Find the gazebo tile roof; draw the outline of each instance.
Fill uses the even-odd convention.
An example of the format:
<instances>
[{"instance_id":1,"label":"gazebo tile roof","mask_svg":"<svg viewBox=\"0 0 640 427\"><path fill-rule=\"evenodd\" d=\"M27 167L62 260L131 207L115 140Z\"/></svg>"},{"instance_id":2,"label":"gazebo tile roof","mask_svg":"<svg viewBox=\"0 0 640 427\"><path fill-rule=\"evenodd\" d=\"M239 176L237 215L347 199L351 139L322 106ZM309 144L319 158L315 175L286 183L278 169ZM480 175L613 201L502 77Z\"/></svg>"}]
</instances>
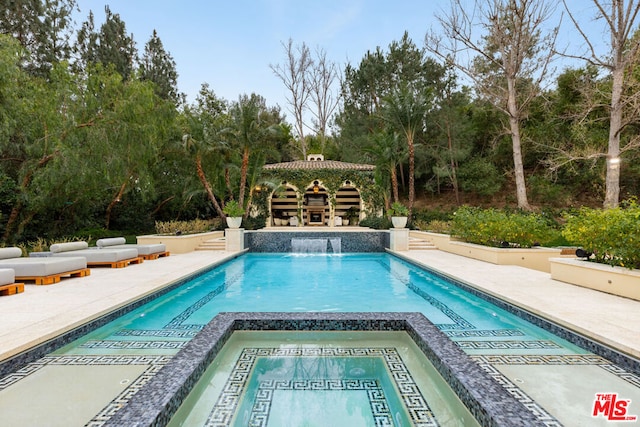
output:
<instances>
[{"instance_id":1,"label":"gazebo tile roof","mask_svg":"<svg viewBox=\"0 0 640 427\"><path fill-rule=\"evenodd\" d=\"M312 161L298 160L295 161L271 164L264 165L264 169L271 170L290 170L294 169L298 170L302 169L309 170L327 169L336 170L352 170L371 171L375 170L375 165L359 164L336 161L329 160L317 161Z\"/></svg>"}]
</instances>

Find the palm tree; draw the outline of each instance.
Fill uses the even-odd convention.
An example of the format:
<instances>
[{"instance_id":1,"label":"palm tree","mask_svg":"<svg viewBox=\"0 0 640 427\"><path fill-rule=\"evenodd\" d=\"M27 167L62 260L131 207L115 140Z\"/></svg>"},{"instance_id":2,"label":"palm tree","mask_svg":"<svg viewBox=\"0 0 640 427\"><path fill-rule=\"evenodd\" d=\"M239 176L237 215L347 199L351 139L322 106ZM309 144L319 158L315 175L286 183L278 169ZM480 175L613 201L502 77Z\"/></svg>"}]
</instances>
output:
<instances>
[{"instance_id":1,"label":"palm tree","mask_svg":"<svg viewBox=\"0 0 640 427\"><path fill-rule=\"evenodd\" d=\"M235 146L241 158L238 202L240 206L244 206L245 195L250 166L254 169L260 169L264 164L264 153L271 149L274 135L280 130L279 123L279 115L266 107L265 99L261 95L251 94L250 96L244 95L240 96L238 101L230 108L231 124L223 133L229 137L231 144ZM252 155L254 161L251 161Z\"/></svg>"},{"instance_id":2,"label":"palm tree","mask_svg":"<svg viewBox=\"0 0 640 427\"><path fill-rule=\"evenodd\" d=\"M365 153L373 158L373 162L376 166L376 175L384 180L389 176L390 182L385 182L385 187L390 184L393 203L399 201L399 190L397 168L407 158L407 148L403 145L399 139L399 133L391 131L381 131L371 136L371 143L368 147L364 148Z\"/></svg>"},{"instance_id":3,"label":"palm tree","mask_svg":"<svg viewBox=\"0 0 640 427\"><path fill-rule=\"evenodd\" d=\"M382 112L383 119L404 136L407 144L407 150L409 166L409 194L408 207L411 212L415 199L415 146L416 138L419 132L423 131L426 125L425 121L425 117L431 106L431 98L429 89L418 90L408 84L404 84L383 99Z\"/></svg>"},{"instance_id":4,"label":"palm tree","mask_svg":"<svg viewBox=\"0 0 640 427\"><path fill-rule=\"evenodd\" d=\"M226 218L222 208L216 197L212 186L205 173L203 165L203 158L209 158L211 153L218 151L226 144L219 137L222 126L221 114L223 109L222 104L212 110L212 109L205 106L212 103L206 101L212 98L204 95L212 95L203 88L197 101L197 106L193 109L186 107L182 117L185 122L183 126L183 136L181 142L182 149L188 153L194 160L197 175L204 188L208 198L221 218Z\"/></svg>"}]
</instances>

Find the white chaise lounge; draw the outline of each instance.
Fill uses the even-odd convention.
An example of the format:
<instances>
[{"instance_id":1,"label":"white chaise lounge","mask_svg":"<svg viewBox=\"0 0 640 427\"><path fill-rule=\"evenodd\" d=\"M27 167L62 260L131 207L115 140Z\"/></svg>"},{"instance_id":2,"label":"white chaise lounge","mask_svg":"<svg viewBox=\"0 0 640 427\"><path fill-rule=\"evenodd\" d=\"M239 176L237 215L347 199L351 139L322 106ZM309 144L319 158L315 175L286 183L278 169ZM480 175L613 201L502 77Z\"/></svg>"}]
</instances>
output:
<instances>
[{"instance_id":1,"label":"white chaise lounge","mask_svg":"<svg viewBox=\"0 0 640 427\"><path fill-rule=\"evenodd\" d=\"M22 249L15 247L8 247L6 248L0 248L0 268L9 268L13 270L15 274L15 279L19 281L33 281L38 285L46 285L60 282L61 276L80 277L89 275L90 271L87 267L86 258L77 256L63 259L47 257L22 257Z\"/></svg>"},{"instance_id":2,"label":"white chaise lounge","mask_svg":"<svg viewBox=\"0 0 640 427\"><path fill-rule=\"evenodd\" d=\"M15 273L13 269L4 268L0 268L0 295L11 295L23 292L24 290L24 283L15 283Z\"/></svg>"},{"instance_id":3,"label":"white chaise lounge","mask_svg":"<svg viewBox=\"0 0 640 427\"><path fill-rule=\"evenodd\" d=\"M154 260L160 257L165 257L170 255L166 248L165 244L126 244L126 239L123 237L119 237L115 238L106 238L100 239L95 243L99 248L106 249L122 249L133 248L137 249L139 256L146 260Z\"/></svg>"},{"instance_id":4,"label":"white chaise lounge","mask_svg":"<svg viewBox=\"0 0 640 427\"><path fill-rule=\"evenodd\" d=\"M114 268L120 268L128 266L130 264L138 264L143 262L142 258L138 256L138 251L133 248L120 249L100 248L89 248L87 242L81 241L75 242L57 243L50 246L50 250L52 257L56 258L67 257L75 257L80 256L85 258L88 266L108 266Z\"/></svg>"}]
</instances>

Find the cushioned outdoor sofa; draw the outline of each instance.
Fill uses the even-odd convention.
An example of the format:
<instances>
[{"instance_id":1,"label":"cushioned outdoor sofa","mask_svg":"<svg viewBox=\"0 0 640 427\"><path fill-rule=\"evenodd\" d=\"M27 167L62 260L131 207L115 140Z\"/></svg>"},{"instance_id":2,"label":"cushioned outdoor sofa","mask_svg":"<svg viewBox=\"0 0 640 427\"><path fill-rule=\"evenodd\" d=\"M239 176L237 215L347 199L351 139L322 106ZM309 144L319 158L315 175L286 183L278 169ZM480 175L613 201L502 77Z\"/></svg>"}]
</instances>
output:
<instances>
[{"instance_id":1,"label":"cushioned outdoor sofa","mask_svg":"<svg viewBox=\"0 0 640 427\"><path fill-rule=\"evenodd\" d=\"M99 248L118 249L134 248L138 250L138 255L145 260L154 260L163 257L169 256L169 252L166 249L165 244L126 244L126 239L123 237L118 237L116 238L106 238L100 239L95 243Z\"/></svg>"},{"instance_id":2,"label":"cushioned outdoor sofa","mask_svg":"<svg viewBox=\"0 0 640 427\"><path fill-rule=\"evenodd\" d=\"M9 268L13 270L15 274L15 279L19 281L33 281L38 285L45 285L58 283L63 276L77 277L81 277L89 275L90 271L87 267L87 263L84 257L76 256L63 259L59 258L43 257L22 257L22 249L15 247L8 247L6 248L0 248L0 268Z\"/></svg>"},{"instance_id":3,"label":"cushioned outdoor sofa","mask_svg":"<svg viewBox=\"0 0 640 427\"><path fill-rule=\"evenodd\" d=\"M24 283L15 283L15 273L13 269L4 268L0 268L0 295L11 295L19 293L24 291Z\"/></svg>"},{"instance_id":4,"label":"cushioned outdoor sofa","mask_svg":"<svg viewBox=\"0 0 640 427\"><path fill-rule=\"evenodd\" d=\"M126 267L130 264L138 264L143 262L142 258L138 256L138 251L134 248L113 249L107 248L89 248L87 242L81 241L75 242L58 243L50 245L51 256L56 258L65 257L73 257L80 256L85 258L88 266L108 266L114 268Z\"/></svg>"}]
</instances>

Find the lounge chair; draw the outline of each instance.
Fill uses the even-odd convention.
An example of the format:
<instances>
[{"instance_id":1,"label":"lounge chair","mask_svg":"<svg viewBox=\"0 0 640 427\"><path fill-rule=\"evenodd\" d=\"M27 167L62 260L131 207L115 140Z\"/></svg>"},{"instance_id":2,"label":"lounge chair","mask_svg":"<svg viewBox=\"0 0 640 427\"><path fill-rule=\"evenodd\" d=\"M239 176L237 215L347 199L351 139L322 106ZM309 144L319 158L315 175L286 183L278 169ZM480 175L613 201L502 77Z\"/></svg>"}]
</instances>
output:
<instances>
[{"instance_id":1,"label":"lounge chair","mask_svg":"<svg viewBox=\"0 0 640 427\"><path fill-rule=\"evenodd\" d=\"M0 295L11 295L23 292L24 290L24 283L15 283L15 273L13 269L0 268Z\"/></svg>"},{"instance_id":2,"label":"lounge chair","mask_svg":"<svg viewBox=\"0 0 640 427\"><path fill-rule=\"evenodd\" d=\"M33 281L38 285L46 285L60 282L61 276L80 277L89 275L90 271L87 267L86 258L77 256L64 259L45 257L22 257L22 249L15 247L9 247L7 248L0 248L0 268L9 268L13 270L15 274L15 279L19 281Z\"/></svg>"},{"instance_id":3,"label":"lounge chair","mask_svg":"<svg viewBox=\"0 0 640 427\"><path fill-rule=\"evenodd\" d=\"M118 249L136 248L138 252L138 255L145 260L154 260L160 257L165 257L170 255L166 248L165 244L126 244L126 239L123 237L118 237L116 238L106 238L100 239L95 243L99 248Z\"/></svg>"},{"instance_id":4,"label":"lounge chair","mask_svg":"<svg viewBox=\"0 0 640 427\"><path fill-rule=\"evenodd\" d=\"M138 264L143 262L142 258L138 256L138 251L133 248L120 249L100 248L89 248L87 242L81 241L71 242L52 244L50 250L52 257L75 257L80 256L85 258L88 266L108 266L112 268L120 268L128 266L130 264Z\"/></svg>"}]
</instances>

